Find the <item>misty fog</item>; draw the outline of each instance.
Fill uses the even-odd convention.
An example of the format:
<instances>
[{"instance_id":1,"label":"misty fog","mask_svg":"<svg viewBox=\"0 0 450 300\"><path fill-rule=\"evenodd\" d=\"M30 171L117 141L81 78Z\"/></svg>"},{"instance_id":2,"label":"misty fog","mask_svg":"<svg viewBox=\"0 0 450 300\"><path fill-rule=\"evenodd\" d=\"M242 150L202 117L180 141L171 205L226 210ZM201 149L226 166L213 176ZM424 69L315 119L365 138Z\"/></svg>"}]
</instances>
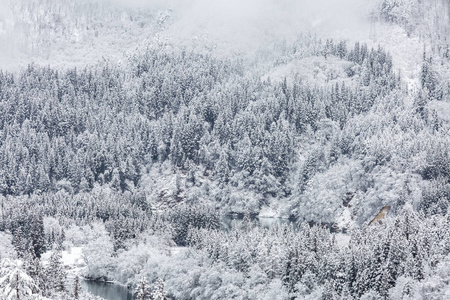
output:
<instances>
[{"instance_id":1,"label":"misty fog","mask_svg":"<svg viewBox=\"0 0 450 300\"><path fill-rule=\"evenodd\" d=\"M180 18L172 28L174 33L178 33L180 37L193 37L197 34L206 34L213 40L227 43L237 49L245 50L259 45L263 42L295 38L300 32L311 32L326 37L331 37L335 36L351 38L356 34L367 33L369 28L367 5L363 7L361 3L366 1L348 0L339 1L333 0L324 0L312 1L302 0L298 1L288 0L277 1L273 0L257 0L241 1L237 0L223 1L194 0L179 6L173 3L174 11L179 11Z\"/></svg>"},{"instance_id":2,"label":"misty fog","mask_svg":"<svg viewBox=\"0 0 450 300\"><path fill-rule=\"evenodd\" d=\"M180 43L189 47L207 47L221 53L240 53L254 50L268 42L293 39L301 33L312 33L324 38L334 37L349 39L368 39L370 27L368 16L371 6L366 3L375 3L377 0L319 0L315 1L299 0L248 0L244 1L234 0L190 0L186 1L174 0L167 1L157 0L81 0L70 1L72 9L89 10L88 14L95 15L95 9L105 11L124 8L130 19L146 13L156 15L164 13L169 16L163 28L159 28L156 36L151 27L145 27L140 31L136 24L124 23L123 15L117 15L118 23L122 22L122 30L118 26L113 28L118 31L117 36L124 41L120 48L124 52L128 52L152 42L163 39L175 45ZM63 60L70 56L74 56L72 47L88 53L86 58L91 57L95 60L99 58L104 48L116 43L110 35L106 41L101 35L99 39L88 39L82 31L70 32L70 36L60 37L56 34L51 33L43 38L41 31L25 32L25 28L40 28L49 29L59 26L68 26L64 23L71 19L72 23L76 24L81 13L74 17L66 8L64 1L43 1L49 6L60 6L57 11L63 18L62 24L53 24L54 15L42 17L42 11L35 9L29 15L17 16L10 8L12 2L17 7L26 1L11 2L8 0L0 0L0 63L3 67L14 65L17 60L23 64L32 59L44 59L44 62L53 63L58 59ZM23 44L40 44L45 46L44 56L23 46ZM135 32L131 33L127 26L135 26ZM99 25L106 26L102 20L98 20ZM36 20L45 23L36 25ZM128 40L127 34L134 38ZM89 47L82 47L85 43Z\"/></svg>"}]
</instances>

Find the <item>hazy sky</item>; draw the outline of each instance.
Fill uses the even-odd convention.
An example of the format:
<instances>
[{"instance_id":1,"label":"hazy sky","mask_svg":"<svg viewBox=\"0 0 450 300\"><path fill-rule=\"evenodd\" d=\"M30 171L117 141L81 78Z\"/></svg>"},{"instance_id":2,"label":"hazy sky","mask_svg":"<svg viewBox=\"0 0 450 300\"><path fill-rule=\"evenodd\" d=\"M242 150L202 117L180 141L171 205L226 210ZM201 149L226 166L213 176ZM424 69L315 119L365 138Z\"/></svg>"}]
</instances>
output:
<instances>
[{"instance_id":1,"label":"hazy sky","mask_svg":"<svg viewBox=\"0 0 450 300\"><path fill-rule=\"evenodd\" d=\"M308 31L331 37L335 36L351 38L356 35L357 38L369 32L369 25L367 15L370 7L375 0L247 0L188 0L180 1L174 0L169 3L178 19L169 32L181 38L189 38L204 34L210 39L233 46L237 50L243 50L257 46L261 43L278 39L295 37L301 32ZM167 5L160 3L165 1L150 1L136 0L135 5L152 5L160 7Z\"/></svg>"},{"instance_id":2,"label":"hazy sky","mask_svg":"<svg viewBox=\"0 0 450 300\"><path fill-rule=\"evenodd\" d=\"M169 27L160 35L174 42L181 42L216 45L219 50L243 52L255 49L263 43L285 38L290 39L303 32L313 32L325 37L335 37L353 39L368 38L369 24L367 20L367 14L371 5L380 0L212 0L73 0L77 1L101 1L107 3L139 9L164 10L172 7L172 19ZM16 26L13 16L5 3L12 1L36 1L34 0L0 0L0 43L0 61L9 60L11 55L21 49L13 49L7 44L15 44L10 40L20 35L15 32L21 26ZM142 37L142 41L146 42L146 37Z\"/></svg>"},{"instance_id":3,"label":"hazy sky","mask_svg":"<svg viewBox=\"0 0 450 300\"><path fill-rule=\"evenodd\" d=\"M213 38L238 43L256 43L262 40L268 40L297 35L299 31L311 31L325 34L338 34L343 35L347 32L366 30L369 25L366 18L370 7L378 0L246 0L171 0L167 1L157 0L112 0L125 5L143 7L172 7L179 20L173 28L173 32L183 36L189 37L198 33L202 30Z\"/></svg>"}]
</instances>

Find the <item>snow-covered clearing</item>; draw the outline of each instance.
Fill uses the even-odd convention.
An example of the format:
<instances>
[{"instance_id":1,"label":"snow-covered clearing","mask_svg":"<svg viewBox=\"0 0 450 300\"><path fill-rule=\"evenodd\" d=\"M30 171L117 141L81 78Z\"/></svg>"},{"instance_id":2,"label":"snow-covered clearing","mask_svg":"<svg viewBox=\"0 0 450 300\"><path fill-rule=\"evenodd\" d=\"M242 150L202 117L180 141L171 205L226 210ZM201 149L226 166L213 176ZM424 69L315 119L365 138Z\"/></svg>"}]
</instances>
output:
<instances>
[{"instance_id":1,"label":"snow-covered clearing","mask_svg":"<svg viewBox=\"0 0 450 300\"><path fill-rule=\"evenodd\" d=\"M83 255L82 256L83 247L72 247L67 250L62 251L62 258L61 260L68 273L69 276L81 275L83 270L86 268L86 264ZM44 253L41 258L42 263L44 266L48 265L51 256L54 251L51 250Z\"/></svg>"}]
</instances>

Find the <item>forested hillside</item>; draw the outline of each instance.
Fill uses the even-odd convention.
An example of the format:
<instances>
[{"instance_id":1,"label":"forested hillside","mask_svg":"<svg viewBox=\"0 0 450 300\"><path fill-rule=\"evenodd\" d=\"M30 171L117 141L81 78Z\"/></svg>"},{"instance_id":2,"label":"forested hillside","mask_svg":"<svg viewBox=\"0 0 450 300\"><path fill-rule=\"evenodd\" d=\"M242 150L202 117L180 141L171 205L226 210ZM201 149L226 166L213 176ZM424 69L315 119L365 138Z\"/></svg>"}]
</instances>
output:
<instances>
[{"instance_id":1,"label":"forested hillside","mask_svg":"<svg viewBox=\"0 0 450 300\"><path fill-rule=\"evenodd\" d=\"M331 37L299 31L295 39L276 39L248 52L227 52L212 43L196 39L193 46L167 38L179 12L160 5L149 8L95 0L61 1L12 1L0 18L0 39L13 41L0 47L3 57L18 59L19 67L0 70L0 211L0 291L15 290L21 281L24 297L46 296L52 299L79 299L78 287L62 266L62 252L82 248L84 264L76 274L92 280L110 280L139 289L145 300L148 282L155 283L154 296L165 289L169 299L443 299L449 295L450 189L450 57L449 53L450 9L447 1L392 0L366 1L371 13L363 17L376 28L395 28L405 34L398 37L424 46L420 52L407 55L420 57L416 71L402 69L390 53L397 45ZM260 216L290 219L289 225L262 228L253 218ZM224 231L221 220L230 215L246 216ZM389 207L389 215L367 225L383 207ZM84 292L80 299L92 297Z\"/></svg>"}]
</instances>

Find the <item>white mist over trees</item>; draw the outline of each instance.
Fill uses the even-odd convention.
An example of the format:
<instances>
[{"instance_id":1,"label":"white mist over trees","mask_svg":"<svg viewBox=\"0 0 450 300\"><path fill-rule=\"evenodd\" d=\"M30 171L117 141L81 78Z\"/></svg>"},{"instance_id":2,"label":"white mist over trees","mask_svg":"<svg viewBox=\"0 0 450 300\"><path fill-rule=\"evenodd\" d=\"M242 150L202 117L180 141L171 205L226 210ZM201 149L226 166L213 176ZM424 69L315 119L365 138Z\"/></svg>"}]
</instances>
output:
<instances>
[{"instance_id":1,"label":"white mist over trees","mask_svg":"<svg viewBox=\"0 0 450 300\"><path fill-rule=\"evenodd\" d=\"M95 297L80 289L76 278L121 283L143 299L440 299L449 294L450 116L448 3L444 0L304 1L209 1L25 0L0 3L0 47L2 68L0 78L0 298L15 295L59 299L91 299ZM264 217L285 218L280 223L264 229L255 219ZM370 222L384 206L390 213Z\"/></svg>"},{"instance_id":2,"label":"white mist over trees","mask_svg":"<svg viewBox=\"0 0 450 300\"><path fill-rule=\"evenodd\" d=\"M369 26L366 16L369 12L367 5L356 0L335 1L331 0L309 1L274 1L270 0L256 1L208 1L204 0L182 1L112 1L105 0L47 1L40 3L40 7L35 6L32 2L23 0L17 1L2 0L0 14L0 40L4 41L0 49L3 64L8 67L27 64L30 59L52 64L83 65L101 59L106 50L114 60L125 60L124 54L134 51L138 48L145 48L150 44L172 43L181 44L201 50L207 49L226 54L251 51L275 40L286 39L291 41L296 38L299 32L312 32L331 38L336 32L368 32ZM125 30L129 33L125 38L121 32Z\"/></svg>"}]
</instances>

